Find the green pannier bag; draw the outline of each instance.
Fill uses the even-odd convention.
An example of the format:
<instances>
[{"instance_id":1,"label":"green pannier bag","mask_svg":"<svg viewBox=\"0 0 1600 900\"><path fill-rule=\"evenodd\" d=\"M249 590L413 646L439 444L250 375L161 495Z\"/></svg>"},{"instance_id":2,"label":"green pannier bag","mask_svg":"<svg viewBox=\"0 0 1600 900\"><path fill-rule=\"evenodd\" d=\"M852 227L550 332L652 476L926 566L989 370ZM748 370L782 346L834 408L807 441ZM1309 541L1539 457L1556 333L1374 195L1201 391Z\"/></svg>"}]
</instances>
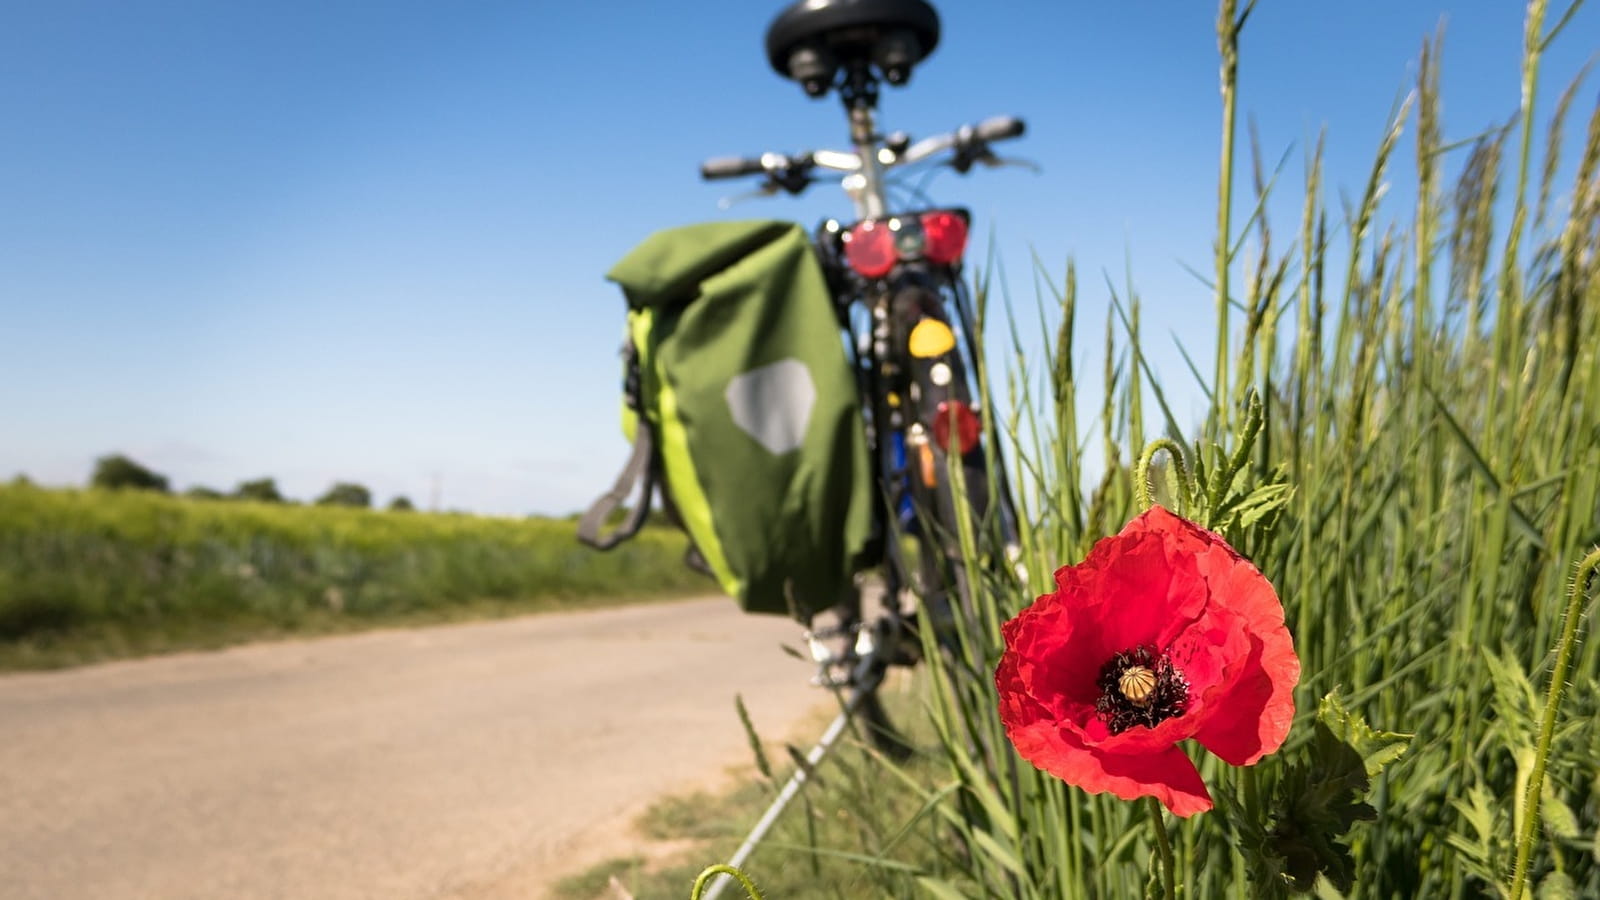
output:
<instances>
[{"instance_id":1,"label":"green pannier bag","mask_svg":"<svg viewBox=\"0 0 1600 900\"><path fill-rule=\"evenodd\" d=\"M620 285L628 304L624 428L635 449L618 482L580 520L579 538L606 550L638 532L658 485L664 508L694 542L690 551L747 612L795 615L803 620L841 600L870 538L872 489L857 389L826 280L803 229L780 220L707 223L665 230L650 236L613 267L606 277ZM617 530L602 536L600 528L638 486L637 498Z\"/></svg>"}]
</instances>

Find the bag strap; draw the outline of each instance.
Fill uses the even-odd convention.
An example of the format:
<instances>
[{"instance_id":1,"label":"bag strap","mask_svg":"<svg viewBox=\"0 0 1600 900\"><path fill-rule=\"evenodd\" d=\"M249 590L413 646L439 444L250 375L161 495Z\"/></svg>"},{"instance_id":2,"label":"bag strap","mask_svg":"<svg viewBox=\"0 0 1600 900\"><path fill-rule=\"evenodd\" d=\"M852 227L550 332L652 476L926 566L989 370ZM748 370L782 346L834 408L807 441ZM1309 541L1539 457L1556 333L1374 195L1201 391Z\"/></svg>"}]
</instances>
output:
<instances>
[{"instance_id":1,"label":"bag strap","mask_svg":"<svg viewBox=\"0 0 1600 900\"><path fill-rule=\"evenodd\" d=\"M624 345L624 382L623 391L625 403L636 413L635 439L632 453L611 490L597 500L580 518L577 533L578 540L600 550L608 550L635 535L645 523L656 484L655 445L653 430L641 404L641 375L637 350L631 340ZM643 480L636 501L622 524L609 534L601 535L600 530L605 520L622 504L635 484Z\"/></svg>"},{"instance_id":2,"label":"bag strap","mask_svg":"<svg viewBox=\"0 0 1600 900\"><path fill-rule=\"evenodd\" d=\"M580 541L600 550L608 550L637 533L643 525L649 512L650 504L656 481L653 460L655 450L653 432L647 420L642 415L638 421L633 452L611 490L597 500L582 516L578 525L577 536ZM626 519L609 534L601 535L600 530L606 519L621 505L635 485L642 481L637 500L629 510Z\"/></svg>"}]
</instances>

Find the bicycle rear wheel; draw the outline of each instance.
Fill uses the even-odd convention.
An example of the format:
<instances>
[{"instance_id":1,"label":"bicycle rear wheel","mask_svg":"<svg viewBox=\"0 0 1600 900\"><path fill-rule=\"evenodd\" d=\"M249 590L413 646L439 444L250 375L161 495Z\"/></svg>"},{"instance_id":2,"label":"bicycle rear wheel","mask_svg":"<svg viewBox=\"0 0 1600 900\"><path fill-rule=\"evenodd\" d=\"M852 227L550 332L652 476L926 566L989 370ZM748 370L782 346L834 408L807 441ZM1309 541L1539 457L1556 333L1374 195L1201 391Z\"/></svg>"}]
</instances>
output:
<instances>
[{"instance_id":1,"label":"bicycle rear wheel","mask_svg":"<svg viewBox=\"0 0 1600 900\"><path fill-rule=\"evenodd\" d=\"M896 345L906 348L909 399L917 421L909 427L907 443L916 458L910 469L911 492L917 518L910 528L918 544L917 576L924 610L933 623L941 645L954 650L957 627L976 633L976 579L1006 575L1007 550L1015 541L1015 520L997 446L983 440L982 415L988 414L975 386L976 344L961 285L952 277L925 273L901 286L893 300L894 317L906 334Z\"/></svg>"}]
</instances>

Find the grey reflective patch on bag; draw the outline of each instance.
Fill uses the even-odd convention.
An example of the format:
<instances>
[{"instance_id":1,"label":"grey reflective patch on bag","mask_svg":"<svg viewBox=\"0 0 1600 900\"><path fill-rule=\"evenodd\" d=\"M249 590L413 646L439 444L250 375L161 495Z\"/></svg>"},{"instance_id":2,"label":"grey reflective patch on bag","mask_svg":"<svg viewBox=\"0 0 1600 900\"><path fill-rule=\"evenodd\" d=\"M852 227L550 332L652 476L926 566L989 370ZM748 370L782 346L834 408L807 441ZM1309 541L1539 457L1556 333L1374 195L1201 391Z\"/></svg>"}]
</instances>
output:
<instances>
[{"instance_id":1,"label":"grey reflective patch on bag","mask_svg":"<svg viewBox=\"0 0 1600 900\"><path fill-rule=\"evenodd\" d=\"M816 398L816 389L809 371L802 361L790 358L747 371L731 379L724 394L734 423L773 454L783 454L799 449L803 444Z\"/></svg>"}]
</instances>

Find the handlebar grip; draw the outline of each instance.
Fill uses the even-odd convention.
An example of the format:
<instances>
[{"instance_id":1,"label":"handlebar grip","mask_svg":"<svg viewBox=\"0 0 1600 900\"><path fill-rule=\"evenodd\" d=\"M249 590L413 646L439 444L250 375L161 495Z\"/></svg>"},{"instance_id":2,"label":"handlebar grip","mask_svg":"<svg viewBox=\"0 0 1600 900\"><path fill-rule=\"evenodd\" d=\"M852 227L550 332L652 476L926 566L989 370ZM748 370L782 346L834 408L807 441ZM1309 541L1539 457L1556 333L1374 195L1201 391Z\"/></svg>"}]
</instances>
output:
<instances>
[{"instance_id":1,"label":"handlebar grip","mask_svg":"<svg viewBox=\"0 0 1600 900\"><path fill-rule=\"evenodd\" d=\"M765 170L760 158L720 157L706 160L700 166L702 178L708 180L731 178L761 173Z\"/></svg>"},{"instance_id":2,"label":"handlebar grip","mask_svg":"<svg viewBox=\"0 0 1600 900\"><path fill-rule=\"evenodd\" d=\"M974 133L979 140L987 142L1018 137L1025 132L1025 124L1022 119L1009 116L998 116L984 120L975 126Z\"/></svg>"}]
</instances>

